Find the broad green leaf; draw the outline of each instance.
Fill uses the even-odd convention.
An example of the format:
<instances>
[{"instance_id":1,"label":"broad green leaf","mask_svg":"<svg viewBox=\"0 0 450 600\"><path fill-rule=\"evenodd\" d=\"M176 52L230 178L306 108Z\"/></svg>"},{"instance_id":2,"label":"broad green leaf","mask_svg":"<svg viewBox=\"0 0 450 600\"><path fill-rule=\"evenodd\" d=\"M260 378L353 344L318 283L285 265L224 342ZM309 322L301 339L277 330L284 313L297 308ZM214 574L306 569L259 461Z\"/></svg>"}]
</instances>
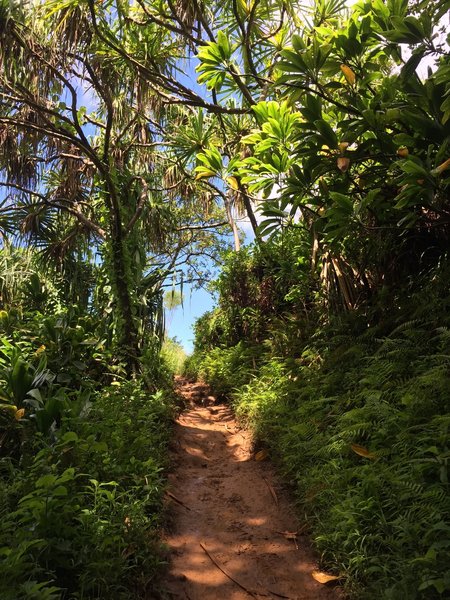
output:
<instances>
[{"instance_id":1,"label":"broad green leaf","mask_svg":"<svg viewBox=\"0 0 450 600\"><path fill-rule=\"evenodd\" d=\"M337 148L338 143L338 139L335 133L330 125L323 119L319 119L313 122L317 130L320 132L321 136L327 145L331 148Z\"/></svg>"}]
</instances>

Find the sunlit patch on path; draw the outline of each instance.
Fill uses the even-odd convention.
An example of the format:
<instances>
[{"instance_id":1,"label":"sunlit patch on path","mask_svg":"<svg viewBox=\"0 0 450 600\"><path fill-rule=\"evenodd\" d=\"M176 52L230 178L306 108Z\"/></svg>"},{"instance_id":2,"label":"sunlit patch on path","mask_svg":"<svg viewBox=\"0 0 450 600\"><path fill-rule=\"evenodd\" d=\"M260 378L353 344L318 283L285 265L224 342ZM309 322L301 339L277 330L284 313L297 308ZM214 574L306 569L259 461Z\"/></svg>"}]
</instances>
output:
<instances>
[{"instance_id":1,"label":"sunlit patch on path","mask_svg":"<svg viewBox=\"0 0 450 600\"><path fill-rule=\"evenodd\" d=\"M249 598L286 598L302 600L329 600L341 597L338 590L326 587L315 581L312 575L317 565L292 508L270 464L265 460L255 460L250 434L240 428L228 406L216 403L203 384L193 384L180 380L180 390L191 405L177 419L173 453L174 469L170 476L169 509L171 516L166 542L171 550L171 566L164 586L167 599L206 600L239 600Z\"/></svg>"}]
</instances>

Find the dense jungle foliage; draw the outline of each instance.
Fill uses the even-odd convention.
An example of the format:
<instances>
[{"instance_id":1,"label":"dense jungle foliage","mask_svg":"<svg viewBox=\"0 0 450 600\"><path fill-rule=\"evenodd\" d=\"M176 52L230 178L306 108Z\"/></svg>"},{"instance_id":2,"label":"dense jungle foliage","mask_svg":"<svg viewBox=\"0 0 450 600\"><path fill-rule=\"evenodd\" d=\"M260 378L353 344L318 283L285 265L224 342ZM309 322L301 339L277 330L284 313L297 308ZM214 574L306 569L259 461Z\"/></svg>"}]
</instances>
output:
<instances>
[{"instance_id":1,"label":"dense jungle foliage","mask_svg":"<svg viewBox=\"0 0 450 600\"><path fill-rule=\"evenodd\" d=\"M220 306L203 317L196 325L196 350L186 365L187 375L204 378L220 396L229 397L240 419L252 428L259 443L266 447L295 491L299 510L321 553L323 565L340 577L354 598L416 599L446 598L450 589L448 472L450 411L449 334L449 261L417 275L417 279L401 290L382 291L373 303L347 313L325 317L320 304L305 307L292 288L291 273L280 271L279 264L269 263L255 247L239 257L230 256L218 282ZM289 264L299 249L283 239L282 263ZM281 254L276 242L269 256ZM279 297L285 300L274 310Z\"/></svg>"},{"instance_id":2,"label":"dense jungle foliage","mask_svg":"<svg viewBox=\"0 0 450 600\"><path fill-rule=\"evenodd\" d=\"M186 365L187 375L205 378L219 395L230 398L239 417L252 427L259 442L267 446L296 492L298 506L321 553L323 564L339 577L354 598L419 599L445 598L450 594L449 491L448 477L450 406L449 338L449 174L448 54L437 49L433 25L449 6L439 3L433 17L401 2L358 4L352 17L338 30L324 20L317 23L307 38L293 35L291 48L281 51L280 72L281 101L261 102L253 107L258 125L242 139L248 148L229 163L249 189L263 198L257 242L252 247L227 256L214 288L218 295L218 307L197 322L195 352ZM416 70L425 56L434 57L421 76ZM411 56L406 60L399 45L408 43ZM400 65L392 71L392 60Z\"/></svg>"},{"instance_id":3,"label":"dense jungle foliage","mask_svg":"<svg viewBox=\"0 0 450 600\"><path fill-rule=\"evenodd\" d=\"M163 559L158 539L164 482L162 472L167 463L167 446L174 403L169 371L156 349L142 361L142 380L127 380L125 368L107 348L105 325L100 316L86 311L75 303L65 307L63 280L56 276L48 278L37 273L34 254L23 250L10 251L3 249L0 294L3 308L0 312L0 431L1 563L0 596L6 600L25 598L45 599L67 597L97 598L143 596L160 570Z\"/></svg>"},{"instance_id":4,"label":"dense jungle foliage","mask_svg":"<svg viewBox=\"0 0 450 600\"><path fill-rule=\"evenodd\" d=\"M182 352L177 341L165 339L164 304L167 289L173 301L186 285L204 285L221 265L215 288L219 305L197 323L195 352L186 365L186 373L206 378L218 393L232 401L240 418L249 423L291 482L324 564L337 575L354 599L432 600L450 595L448 471L449 380L450 74L447 29L449 0L361 0L350 7L342 0L165 0L0 0L0 598L7 600L145 598L154 593L165 558L158 543L171 417L176 403L171 375L182 367ZM253 245L243 246L242 222L252 231Z\"/></svg>"}]
</instances>

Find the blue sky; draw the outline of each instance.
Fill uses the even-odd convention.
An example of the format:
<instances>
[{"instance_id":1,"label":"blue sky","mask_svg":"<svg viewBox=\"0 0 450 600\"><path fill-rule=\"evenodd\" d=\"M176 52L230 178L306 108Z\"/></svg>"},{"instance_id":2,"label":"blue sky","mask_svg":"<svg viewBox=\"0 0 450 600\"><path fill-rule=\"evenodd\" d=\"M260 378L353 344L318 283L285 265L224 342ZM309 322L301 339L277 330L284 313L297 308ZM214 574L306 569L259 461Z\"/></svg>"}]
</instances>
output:
<instances>
[{"instance_id":1,"label":"blue sky","mask_svg":"<svg viewBox=\"0 0 450 600\"><path fill-rule=\"evenodd\" d=\"M169 337L176 337L187 353L191 353L193 349L194 334L193 330L193 326L196 320L202 315L214 307L215 301L212 294L203 288L199 289L194 289L188 284L183 285L183 292L184 298L183 305L171 311L166 310L166 329ZM239 219L239 228L245 235L244 245L252 242L254 237L249 220L247 218Z\"/></svg>"},{"instance_id":2,"label":"blue sky","mask_svg":"<svg viewBox=\"0 0 450 600\"><path fill-rule=\"evenodd\" d=\"M176 337L178 341L182 344L187 353L191 353L193 349L193 341L194 337L193 328L196 319L212 308L214 305L214 300L210 292L204 289L192 290L187 284L184 288L184 299L183 306L179 306L174 311L166 311L166 327L170 337Z\"/></svg>"}]
</instances>

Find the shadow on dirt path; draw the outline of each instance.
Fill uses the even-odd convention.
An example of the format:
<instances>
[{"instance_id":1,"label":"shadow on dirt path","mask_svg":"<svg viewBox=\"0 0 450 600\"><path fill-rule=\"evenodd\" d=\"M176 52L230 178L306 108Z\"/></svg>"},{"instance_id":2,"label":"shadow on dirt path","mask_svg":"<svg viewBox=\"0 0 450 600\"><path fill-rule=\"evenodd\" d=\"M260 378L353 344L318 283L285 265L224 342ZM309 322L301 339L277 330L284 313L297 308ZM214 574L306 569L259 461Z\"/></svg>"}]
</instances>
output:
<instances>
[{"instance_id":1,"label":"shadow on dirt path","mask_svg":"<svg viewBox=\"0 0 450 600\"><path fill-rule=\"evenodd\" d=\"M199 383L193 384L180 379L178 383L180 393L186 398L190 406L177 419L173 452L174 470L171 474L168 498L170 502L171 525L165 540L171 551L171 566L164 586L167 598L189 600L242 600L250 598L284 598L300 600L337 600L343 597L338 590L317 583L311 575L316 566L313 554L301 532L292 507L284 496L270 464L265 461L256 461L252 451L251 436L237 424L229 407L215 402L205 385Z\"/></svg>"}]
</instances>

